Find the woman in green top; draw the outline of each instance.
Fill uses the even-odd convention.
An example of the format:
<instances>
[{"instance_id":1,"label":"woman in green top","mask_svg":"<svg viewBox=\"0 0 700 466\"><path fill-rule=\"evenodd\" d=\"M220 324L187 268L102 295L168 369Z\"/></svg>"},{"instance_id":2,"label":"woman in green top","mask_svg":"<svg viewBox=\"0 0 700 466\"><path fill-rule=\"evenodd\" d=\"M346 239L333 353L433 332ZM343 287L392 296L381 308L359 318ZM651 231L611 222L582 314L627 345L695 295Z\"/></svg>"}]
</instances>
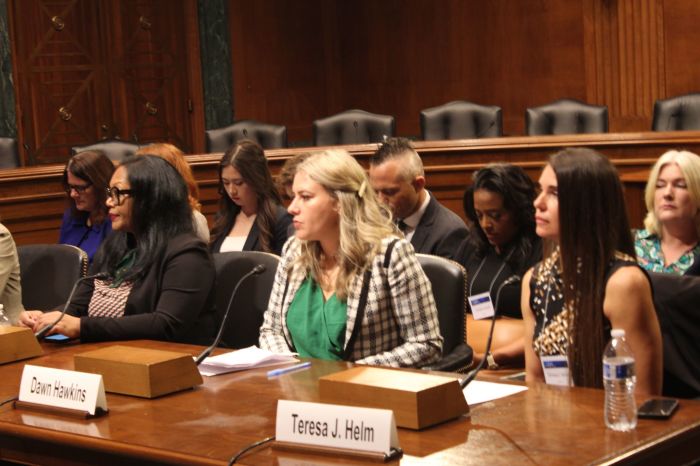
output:
<instances>
[{"instance_id":1,"label":"woman in green top","mask_svg":"<svg viewBox=\"0 0 700 466\"><path fill-rule=\"evenodd\" d=\"M304 357L351 360L368 364L395 366L423 366L440 358L442 344L435 305L430 284L416 258L411 244L398 237L389 213L378 203L361 166L346 151L328 151L311 156L298 167L293 184L294 198L288 210L293 215L296 234L285 246L260 334L261 348L279 352L294 350Z\"/></svg>"}]
</instances>

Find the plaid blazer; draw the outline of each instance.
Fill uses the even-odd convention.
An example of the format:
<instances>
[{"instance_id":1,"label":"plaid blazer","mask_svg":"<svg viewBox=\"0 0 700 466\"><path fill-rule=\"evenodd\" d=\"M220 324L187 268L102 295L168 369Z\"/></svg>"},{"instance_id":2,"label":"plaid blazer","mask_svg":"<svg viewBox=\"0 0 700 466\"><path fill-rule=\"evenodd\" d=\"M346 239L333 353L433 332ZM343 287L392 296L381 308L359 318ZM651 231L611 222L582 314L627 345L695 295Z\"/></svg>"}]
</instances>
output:
<instances>
[{"instance_id":1,"label":"plaid blazer","mask_svg":"<svg viewBox=\"0 0 700 466\"><path fill-rule=\"evenodd\" d=\"M443 339L440 334L437 312L430 283L415 256L413 248L404 238L397 241L391 253L388 267L384 267L385 255L388 247L394 238L389 236L382 241L381 251L373 258L371 265L371 276L364 317L353 347L351 359L358 363L374 365L420 367L440 359ZM260 347L275 352L293 351L292 339L286 324L286 314L295 295L306 277L306 272L291 264L301 251L300 241L292 237L285 245L281 261L276 274L269 303L260 332ZM347 323L345 337L346 346L355 326L363 279L362 274L354 278L347 300ZM286 286L288 291L282 302Z\"/></svg>"}]
</instances>

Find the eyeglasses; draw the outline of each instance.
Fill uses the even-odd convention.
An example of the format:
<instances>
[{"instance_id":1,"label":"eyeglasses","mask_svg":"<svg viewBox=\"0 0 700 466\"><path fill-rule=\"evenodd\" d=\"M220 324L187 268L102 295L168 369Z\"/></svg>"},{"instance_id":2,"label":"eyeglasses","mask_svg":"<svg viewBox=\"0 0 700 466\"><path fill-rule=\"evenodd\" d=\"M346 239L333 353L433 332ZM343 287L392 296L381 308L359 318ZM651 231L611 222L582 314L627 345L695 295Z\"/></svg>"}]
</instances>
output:
<instances>
[{"instance_id":1,"label":"eyeglasses","mask_svg":"<svg viewBox=\"0 0 700 466\"><path fill-rule=\"evenodd\" d=\"M134 190L130 189L120 189L117 187L109 188L109 186L106 190L107 197L111 199L114 205L117 206L121 205L125 199L124 199L123 195L129 195L133 194Z\"/></svg>"},{"instance_id":2,"label":"eyeglasses","mask_svg":"<svg viewBox=\"0 0 700 466\"><path fill-rule=\"evenodd\" d=\"M69 184L65 185L65 190L68 195L74 190L77 194L82 194L93 185L89 182L88 184L82 185L75 185Z\"/></svg>"}]
</instances>

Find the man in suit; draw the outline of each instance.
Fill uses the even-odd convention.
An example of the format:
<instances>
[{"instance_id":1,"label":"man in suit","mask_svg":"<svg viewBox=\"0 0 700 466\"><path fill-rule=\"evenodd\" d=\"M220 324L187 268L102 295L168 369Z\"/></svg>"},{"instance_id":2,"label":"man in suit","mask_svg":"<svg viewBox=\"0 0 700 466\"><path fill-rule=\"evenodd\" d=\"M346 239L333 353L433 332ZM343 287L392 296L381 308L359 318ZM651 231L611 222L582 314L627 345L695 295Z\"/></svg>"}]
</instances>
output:
<instances>
[{"instance_id":1,"label":"man in suit","mask_svg":"<svg viewBox=\"0 0 700 466\"><path fill-rule=\"evenodd\" d=\"M426 183L422 161L410 142L404 138L389 138L370 159L369 181L382 202L389 207L400 228L417 253L430 254L452 259L462 241L467 235L467 227L459 216L443 206L424 188Z\"/></svg>"}]
</instances>

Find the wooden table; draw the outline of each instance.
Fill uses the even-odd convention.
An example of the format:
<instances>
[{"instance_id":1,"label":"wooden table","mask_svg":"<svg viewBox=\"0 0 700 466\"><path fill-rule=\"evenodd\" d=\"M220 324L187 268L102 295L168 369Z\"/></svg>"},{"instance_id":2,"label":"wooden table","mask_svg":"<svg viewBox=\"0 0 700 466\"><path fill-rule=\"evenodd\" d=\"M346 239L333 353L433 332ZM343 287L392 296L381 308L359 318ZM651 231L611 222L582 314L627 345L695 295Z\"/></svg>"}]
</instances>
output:
<instances>
[{"instance_id":1,"label":"wooden table","mask_svg":"<svg viewBox=\"0 0 700 466\"><path fill-rule=\"evenodd\" d=\"M152 400L108 394L109 414L100 418L81 420L14 409L9 405L0 408L0 458L8 460L45 464L183 464L221 465L246 445L274 434L277 399L318 401L317 377L346 368L350 364L315 361L310 369L267 380L264 368L209 378L198 388ZM618 433L605 429L603 422L603 392L597 390L556 388L533 384L524 392L507 398L471 407L471 415L422 431L399 429L400 443L405 452L401 464L508 464L563 464L618 463L680 464L700 457L700 402L682 400L678 413L669 421L640 420L636 432ZM291 453L263 447L243 457L240 463L255 465L284 464L326 464L353 463L349 459ZM108 345L103 343L59 346L45 344L46 354L27 362L37 365L73 369L73 354ZM17 394L23 363L0 366L0 400ZM198 353L198 347L142 341L125 344Z\"/></svg>"}]
</instances>

